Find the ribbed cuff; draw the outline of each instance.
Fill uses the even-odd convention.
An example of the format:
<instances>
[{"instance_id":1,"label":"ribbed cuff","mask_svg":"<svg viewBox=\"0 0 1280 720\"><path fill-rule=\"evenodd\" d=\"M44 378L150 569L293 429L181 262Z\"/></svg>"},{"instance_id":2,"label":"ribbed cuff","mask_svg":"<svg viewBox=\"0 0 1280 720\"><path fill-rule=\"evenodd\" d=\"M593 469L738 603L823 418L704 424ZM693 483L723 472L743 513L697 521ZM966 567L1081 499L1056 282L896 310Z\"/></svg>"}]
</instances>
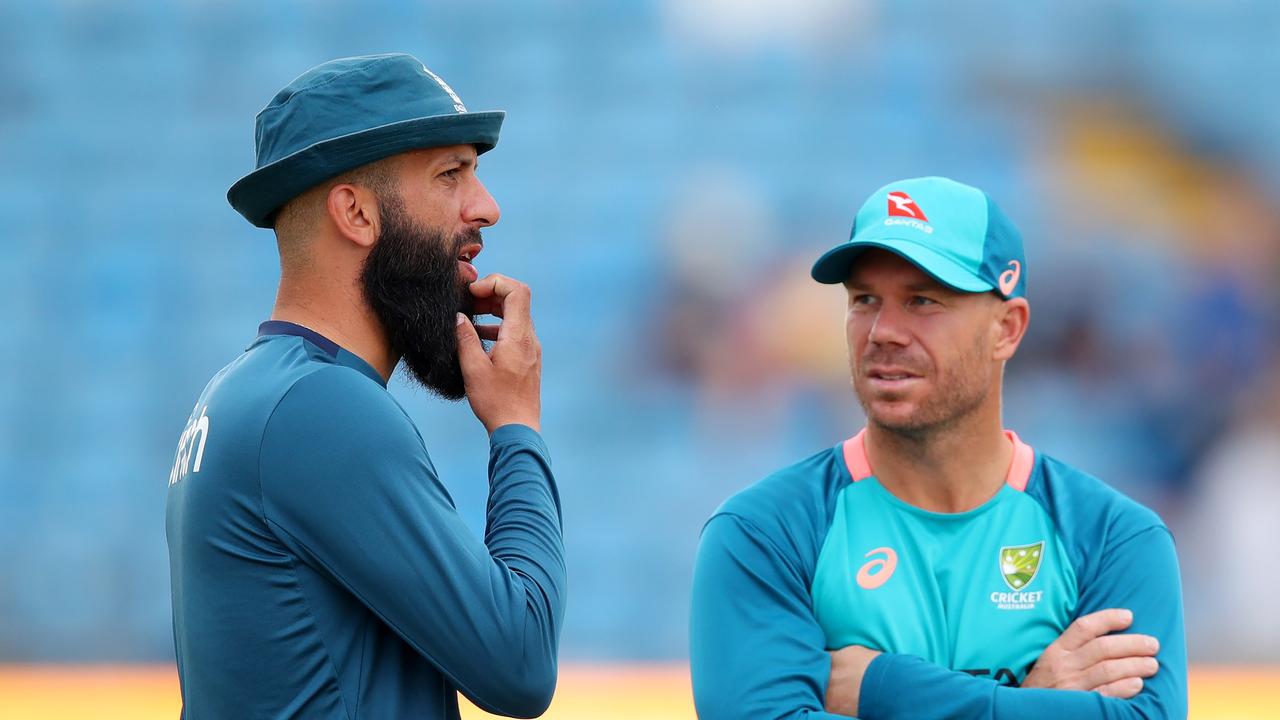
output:
<instances>
[{"instance_id":1,"label":"ribbed cuff","mask_svg":"<svg viewBox=\"0 0 1280 720\"><path fill-rule=\"evenodd\" d=\"M490 434L490 443L491 449L502 445L517 444L525 444L530 445L545 457L550 458L549 451L540 433L527 425L514 423L498 427Z\"/></svg>"}]
</instances>

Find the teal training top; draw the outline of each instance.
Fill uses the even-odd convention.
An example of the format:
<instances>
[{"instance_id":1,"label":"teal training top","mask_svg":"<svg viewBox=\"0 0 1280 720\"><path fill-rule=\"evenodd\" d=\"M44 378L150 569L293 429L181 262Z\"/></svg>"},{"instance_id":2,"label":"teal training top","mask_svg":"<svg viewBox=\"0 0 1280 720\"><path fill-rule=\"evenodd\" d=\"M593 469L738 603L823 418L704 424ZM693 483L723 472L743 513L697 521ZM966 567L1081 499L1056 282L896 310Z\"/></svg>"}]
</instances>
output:
<instances>
[{"instance_id":1,"label":"teal training top","mask_svg":"<svg viewBox=\"0 0 1280 720\"><path fill-rule=\"evenodd\" d=\"M1007 432L1015 452L1005 485L987 502L965 513L947 514L925 511L892 496L871 473L861 434L769 477L728 499L705 525L696 561L691 620L691 659L696 707L700 718L836 718L823 710L832 650L855 644L883 651L870 665L860 685L859 717L868 720L981 718L995 720L1118 718L1185 718L1187 711L1186 658L1179 573L1172 536L1157 515L1092 477L1035 451ZM1159 638L1159 671L1133 700L1110 699L1093 692L1018 688L1039 655L1078 617L1107 607L1133 610L1132 631Z\"/></svg>"},{"instance_id":2,"label":"teal training top","mask_svg":"<svg viewBox=\"0 0 1280 720\"><path fill-rule=\"evenodd\" d=\"M520 424L500 427L490 436L489 495L484 542L467 529L434 468L420 433L367 362L310 330L286 322L267 322L251 347L214 377L201 394L181 439L169 480L166 517L177 663L186 720L281 718L459 718L457 691L492 713L530 717L544 710L554 689L558 640L565 604L565 576L559 502L546 448L537 432Z\"/></svg>"}]
</instances>

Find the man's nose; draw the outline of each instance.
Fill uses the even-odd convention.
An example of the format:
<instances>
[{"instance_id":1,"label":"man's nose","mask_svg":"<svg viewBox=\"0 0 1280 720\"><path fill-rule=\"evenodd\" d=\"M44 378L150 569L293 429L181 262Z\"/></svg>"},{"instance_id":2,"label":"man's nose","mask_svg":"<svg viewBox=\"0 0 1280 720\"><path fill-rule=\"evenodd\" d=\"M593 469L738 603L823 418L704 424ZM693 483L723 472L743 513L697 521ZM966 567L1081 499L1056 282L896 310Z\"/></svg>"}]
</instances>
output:
<instances>
[{"instance_id":1,"label":"man's nose","mask_svg":"<svg viewBox=\"0 0 1280 720\"><path fill-rule=\"evenodd\" d=\"M869 342L879 345L894 345L905 346L910 344L910 333L906 330L904 312L893 303L883 303L877 312L870 329L868 337Z\"/></svg>"},{"instance_id":2,"label":"man's nose","mask_svg":"<svg viewBox=\"0 0 1280 720\"><path fill-rule=\"evenodd\" d=\"M481 181L476 179L471 193L463 207L462 220L469 225L476 227L487 227L496 224L500 216L500 210L495 200Z\"/></svg>"}]
</instances>

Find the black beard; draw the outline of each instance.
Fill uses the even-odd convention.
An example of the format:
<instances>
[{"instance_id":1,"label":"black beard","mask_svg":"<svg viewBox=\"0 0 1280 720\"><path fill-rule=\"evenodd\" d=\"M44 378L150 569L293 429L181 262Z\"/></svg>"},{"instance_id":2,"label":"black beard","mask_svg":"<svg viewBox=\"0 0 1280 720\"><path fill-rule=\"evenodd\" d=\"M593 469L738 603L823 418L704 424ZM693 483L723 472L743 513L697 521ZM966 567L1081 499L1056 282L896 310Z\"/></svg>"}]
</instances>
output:
<instances>
[{"instance_id":1,"label":"black beard","mask_svg":"<svg viewBox=\"0 0 1280 720\"><path fill-rule=\"evenodd\" d=\"M465 395L465 387L459 362L456 333L456 313L461 312L472 317L472 299L467 282L458 273L458 257L464 245L481 242L479 229L470 229L450 238L440 231L419 225L410 218L399 198L381 198L383 225L378 241L367 257L361 273L363 292L387 335L392 351L400 355L413 380L429 391L447 400L461 400Z\"/></svg>"}]
</instances>

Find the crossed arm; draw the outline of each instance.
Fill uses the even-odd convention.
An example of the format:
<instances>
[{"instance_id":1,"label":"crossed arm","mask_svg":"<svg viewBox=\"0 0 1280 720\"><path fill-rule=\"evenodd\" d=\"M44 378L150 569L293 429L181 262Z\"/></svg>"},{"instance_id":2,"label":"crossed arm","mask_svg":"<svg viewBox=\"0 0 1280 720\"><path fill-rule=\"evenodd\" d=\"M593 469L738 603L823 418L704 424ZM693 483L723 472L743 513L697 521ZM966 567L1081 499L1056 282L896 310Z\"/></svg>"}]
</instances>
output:
<instances>
[{"instance_id":1,"label":"crossed arm","mask_svg":"<svg viewBox=\"0 0 1280 720\"><path fill-rule=\"evenodd\" d=\"M914 657L852 647L829 654L809 603L807 571L744 518L721 514L706 525L695 569L691 627L691 659L695 701L700 719L763 717L826 720L854 715L869 720L968 718L1141 718L1149 720L1186 717L1186 674L1179 581L1172 539L1164 528L1149 528L1110 547L1097 575L1081 592L1077 621L1044 653L1022 688L1007 687ZM1134 635L1112 635L1131 618ZM1154 656L1157 671L1144 680ZM1132 610L1101 612L1116 607Z\"/></svg>"},{"instance_id":2,"label":"crossed arm","mask_svg":"<svg viewBox=\"0 0 1280 720\"><path fill-rule=\"evenodd\" d=\"M1091 691L1110 698L1129 699L1139 694L1144 686L1144 678L1150 678L1158 672L1159 666L1155 657L1159 649L1158 638L1141 634L1114 634L1129 628L1133 620L1132 612L1124 609L1106 609L1076 619L1062 635L1043 652L1020 687L1046 689ZM872 662L883 653L867 647L852 645L831 652L832 666L825 698L826 709L838 715L858 716L860 686Z\"/></svg>"}]
</instances>

